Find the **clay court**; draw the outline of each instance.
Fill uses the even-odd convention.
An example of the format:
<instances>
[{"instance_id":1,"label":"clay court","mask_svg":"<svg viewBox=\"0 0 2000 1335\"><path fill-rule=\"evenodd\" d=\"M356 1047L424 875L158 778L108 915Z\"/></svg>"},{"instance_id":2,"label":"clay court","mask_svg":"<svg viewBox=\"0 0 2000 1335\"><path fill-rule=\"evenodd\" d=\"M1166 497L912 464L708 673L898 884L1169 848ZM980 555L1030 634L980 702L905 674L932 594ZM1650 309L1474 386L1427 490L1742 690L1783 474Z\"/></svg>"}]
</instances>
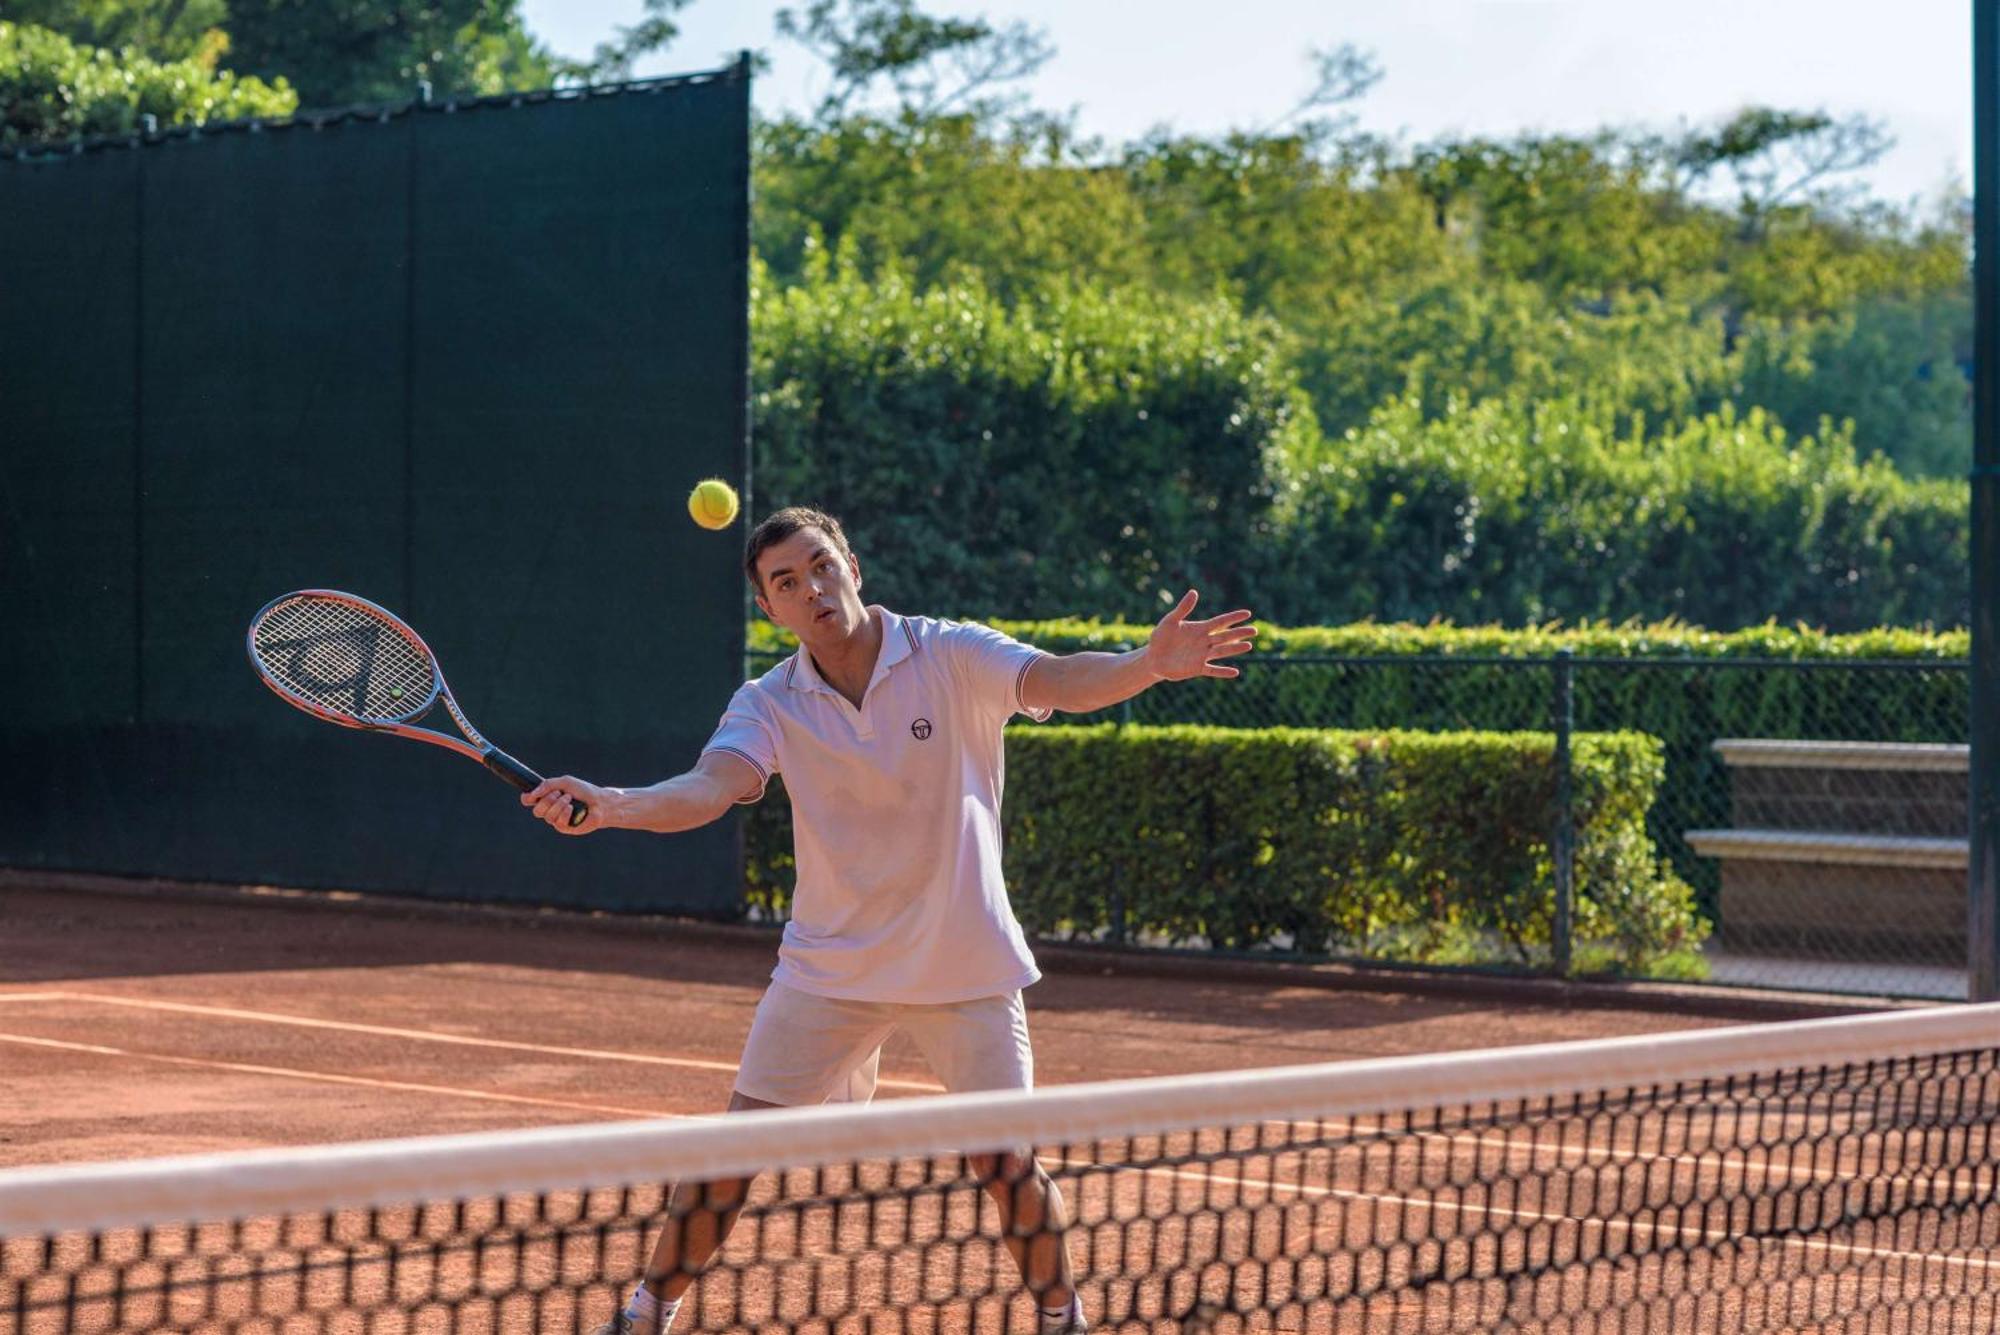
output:
<instances>
[{"instance_id":1,"label":"clay court","mask_svg":"<svg viewBox=\"0 0 2000 1335\"><path fill-rule=\"evenodd\" d=\"M1785 1088L1740 1097L1736 1121L1772 1119L1803 1141L1740 1154L1720 1115L1691 1129L1646 1100L1572 1108L1518 1125L1478 1110L1391 1118L1264 1122L1187 1136L1092 1138L1041 1149L1075 1206L1080 1287L1105 1328L1447 1331L1497 1329L1993 1329L2000 1268L1993 1146L1940 1131L1873 1133L1886 1098ZM774 956L775 936L759 929L261 891L193 892L149 884L39 883L15 873L0 901L7 951L0 969L0 1160L10 1167L712 1114L727 1099L735 1057ZM61 1241L52 1253L81 1278L32 1281L44 1244L10 1240L0 1330L573 1330L603 1320L658 1227L657 1183L419 1210L343 1211L238 1229L167 1229ZM1160 960L1052 949L1029 1004L1044 1087L1703 1028L1839 1009L1773 1000L1424 980L1371 988L1351 971ZM962 1171L911 1161L767 1178L701 1296L701 1327L995 1332L1032 1323L979 1186ZM897 1043L884 1054L882 1098L936 1092L916 1052ZM2000 1097L1991 1062L1970 1074L1976 1101ZM1885 1106L1929 1099L1910 1076Z\"/></svg>"},{"instance_id":2,"label":"clay court","mask_svg":"<svg viewBox=\"0 0 2000 1335\"><path fill-rule=\"evenodd\" d=\"M742 1040L774 959L776 934L745 928L267 892L188 894L134 883L127 893L43 888L17 872L0 899L0 1048L8 1075L0 1103L0 1160L13 1166L718 1112L726 1102ZM1735 1013L1677 1011L1657 1000L1563 1006L1536 1002L1534 990L1480 996L1319 986L1299 971L1152 969L1142 960L1057 953L1028 995L1040 1084L1047 1085L1668 1031L1817 1011L1742 1003ZM914 1050L896 1043L883 1056L883 1098L938 1091Z\"/></svg>"}]
</instances>

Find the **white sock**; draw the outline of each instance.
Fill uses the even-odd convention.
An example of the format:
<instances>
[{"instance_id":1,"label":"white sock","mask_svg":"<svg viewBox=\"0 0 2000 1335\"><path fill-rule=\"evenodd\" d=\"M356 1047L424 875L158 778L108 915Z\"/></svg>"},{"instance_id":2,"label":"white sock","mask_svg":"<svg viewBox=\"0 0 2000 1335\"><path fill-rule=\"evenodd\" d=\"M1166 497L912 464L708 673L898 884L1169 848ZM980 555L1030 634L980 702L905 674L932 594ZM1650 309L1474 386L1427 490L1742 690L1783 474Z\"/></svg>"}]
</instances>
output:
<instances>
[{"instance_id":1,"label":"white sock","mask_svg":"<svg viewBox=\"0 0 2000 1335\"><path fill-rule=\"evenodd\" d=\"M1082 1312L1080 1300L1074 1295L1067 1306L1058 1308L1038 1308L1038 1335L1054 1335L1057 1331L1071 1330L1081 1332L1087 1329Z\"/></svg>"},{"instance_id":2,"label":"white sock","mask_svg":"<svg viewBox=\"0 0 2000 1335\"><path fill-rule=\"evenodd\" d=\"M680 1299L664 1303L641 1284L635 1288L625 1312L639 1335L667 1335L680 1305Z\"/></svg>"}]
</instances>

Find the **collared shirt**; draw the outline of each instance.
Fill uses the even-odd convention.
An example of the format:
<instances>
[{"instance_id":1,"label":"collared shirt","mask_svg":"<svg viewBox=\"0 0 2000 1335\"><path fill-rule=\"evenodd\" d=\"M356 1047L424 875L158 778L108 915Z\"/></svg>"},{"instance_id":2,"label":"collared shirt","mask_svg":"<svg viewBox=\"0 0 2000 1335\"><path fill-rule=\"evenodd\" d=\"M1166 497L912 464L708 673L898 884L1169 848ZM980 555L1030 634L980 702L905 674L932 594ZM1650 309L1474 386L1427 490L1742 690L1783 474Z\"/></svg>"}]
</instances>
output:
<instances>
[{"instance_id":1,"label":"collared shirt","mask_svg":"<svg viewBox=\"0 0 2000 1335\"><path fill-rule=\"evenodd\" d=\"M897 615L871 604L883 632L879 657L858 708L824 681L805 647L736 692L706 750L726 751L750 763L763 781L782 772L792 805L798 883L773 978L801 991L840 999L935 1004L1002 994L1037 981L1039 973L1007 898L1002 874L1000 805L1004 781L1003 726L1017 711L1045 721L1048 711L1027 711L1020 693L1028 669L1043 653L984 625Z\"/></svg>"}]
</instances>

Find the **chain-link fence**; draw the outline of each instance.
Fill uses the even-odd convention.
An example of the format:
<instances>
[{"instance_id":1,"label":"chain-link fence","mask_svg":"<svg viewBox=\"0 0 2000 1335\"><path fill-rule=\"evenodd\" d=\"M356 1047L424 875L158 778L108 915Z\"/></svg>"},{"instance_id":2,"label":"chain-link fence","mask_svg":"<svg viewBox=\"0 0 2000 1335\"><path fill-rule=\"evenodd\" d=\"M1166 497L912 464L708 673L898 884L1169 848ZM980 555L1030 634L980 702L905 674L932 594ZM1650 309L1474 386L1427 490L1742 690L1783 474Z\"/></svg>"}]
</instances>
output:
<instances>
[{"instance_id":1,"label":"chain-link fence","mask_svg":"<svg viewBox=\"0 0 2000 1335\"><path fill-rule=\"evenodd\" d=\"M1564 766L1573 733L1645 732L1664 744L1665 770L1647 825L1658 853L1690 887L1711 930L1697 955L1676 963L1674 976L1737 984L1948 998L1966 995L1969 665L1955 660L1818 660L1570 657L1546 658L1266 655L1243 658L1241 678L1164 685L1099 715L1057 716L1065 724L1107 722L1378 730L1555 732L1557 765ZM1569 921L1570 897L1608 889L1573 883L1574 869L1563 853L1573 823L1560 775L1549 825L1559 923ZM1559 973L1589 969L1560 938L1550 966Z\"/></svg>"}]
</instances>

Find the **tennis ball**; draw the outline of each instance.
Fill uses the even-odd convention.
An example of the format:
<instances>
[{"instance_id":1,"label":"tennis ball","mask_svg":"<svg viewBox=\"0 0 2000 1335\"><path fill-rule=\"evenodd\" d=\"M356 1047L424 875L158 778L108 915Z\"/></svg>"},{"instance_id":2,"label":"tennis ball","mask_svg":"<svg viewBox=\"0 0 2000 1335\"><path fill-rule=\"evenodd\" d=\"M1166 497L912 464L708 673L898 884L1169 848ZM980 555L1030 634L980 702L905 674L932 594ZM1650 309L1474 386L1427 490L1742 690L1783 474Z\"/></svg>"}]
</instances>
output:
<instances>
[{"instance_id":1,"label":"tennis ball","mask_svg":"<svg viewBox=\"0 0 2000 1335\"><path fill-rule=\"evenodd\" d=\"M736 492L725 480L710 478L699 483L690 494L688 504L690 515L698 525L711 530L719 530L731 525L738 512L738 498Z\"/></svg>"}]
</instances>

